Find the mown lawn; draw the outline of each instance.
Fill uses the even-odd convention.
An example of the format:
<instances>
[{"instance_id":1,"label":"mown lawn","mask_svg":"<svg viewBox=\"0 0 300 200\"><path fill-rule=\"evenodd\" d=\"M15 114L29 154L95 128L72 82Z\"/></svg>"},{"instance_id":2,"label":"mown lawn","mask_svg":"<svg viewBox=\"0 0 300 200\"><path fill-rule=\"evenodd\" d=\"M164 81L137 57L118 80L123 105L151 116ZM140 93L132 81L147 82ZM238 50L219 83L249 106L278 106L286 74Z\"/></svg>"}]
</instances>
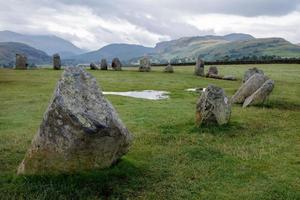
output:
<instances>
[{"instance_id":1,"label":"mown lawn","mask_svg":"<svg viewBox=\"0 0 300 200\"><path fill-rule=\"evenodd\" d=\"M97 79L99 84L104 91L120 91L152 89L170 91L170 100L154 101L115 96L107 96L117 110L123 121L135 137L131 150L118 164L108 169L87 171L71 175L17 177L16 170L37 130L61 72L48 69L21 71L0 69L0 199L173 199L300 199L300 65L260 65L267 75L276 81L275 89L265 105L243 109L238 105L233 106L232 117L229 125L218 127L213 126L198 128L194 127L195 104L199 95L183 90L188 88L205 87L209 84L214 84L224 88L229 97L240 87L243 72L251 66L223 66L218 68L221 74L232 74L238 77L239 81L235 82L202 78L193 75L193 67L175 67L176 72L172 74L161 73L162 68L156 68L150 73L139 73L130 68L121 72L107 71L90 71Z\"/></svg>"}]
</instances>

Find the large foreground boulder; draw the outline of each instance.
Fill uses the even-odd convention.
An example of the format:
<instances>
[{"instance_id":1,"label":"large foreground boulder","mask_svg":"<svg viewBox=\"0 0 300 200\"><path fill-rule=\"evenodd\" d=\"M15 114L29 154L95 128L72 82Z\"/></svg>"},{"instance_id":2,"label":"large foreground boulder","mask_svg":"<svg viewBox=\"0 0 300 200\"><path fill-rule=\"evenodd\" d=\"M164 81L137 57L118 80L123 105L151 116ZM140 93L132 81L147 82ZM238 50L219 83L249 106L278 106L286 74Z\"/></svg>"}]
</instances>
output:
<instances>
[{"instance_id":1,"label":"large foreground boulder","mask_svg":"<svg viewBox=\"0 0 300 200\"><path fill-rule=\"evenodd\" d=\"M53 58L53 69L58 70L62 69L61 68L61 59L59 54L54 54L52 60Z\"/></svg>"},{"instance_id":2,"label":"large foreground boulder","mask_svg":"<svg viewBox=\"0 0 300 200\"><path fill-rule=\"evenodd\" d=\"M231 105L223 89L212 85L209 85L200 97L200 98L197 103L196 110L196 125L199 126L203 124L216 124L221 125L226 124L229 122L231 114Z\"/></svg>"},{"instance_id":3,"label":"large foreground boulder","mask_svg":"<svg viewBox=\"0 0 300 200\"><path fill-rule=\"evenodd\" d=\"M45 114L39 129L33 140L30 148L24 158L18 169L18 174L22 174L69 173L96 168L105 168L116 162L120 157L127 153L132 139L131 135L119 118L115 110L99 89L95 78L83 69L78 67L66 68L60 80L59 80L50 104Z\"/></svg>"},{"instance_id":4,"label":"large foreground boulder","mask_svg":"<svg viewBox=\"0 0 300 200\"><path fill-rule=\"evenodd\" d=\"M251 105L263 104L266 99L270 94L273 91L274 85L275 84L273 80L269 79L255 92L250 96L245 99L243 106L244 108Z\"/></svg>"},{"instance_id":5,"label":"large foreground boulder","mask_svg":"<svg viewBox=\"0 0 300 200\"><path fill-rule=\"evenodd\" d=\"M167 66L165 67L164 72L169 73L174 73L174 71L173 67L170 62L169 62Z\"/></svg>"},{"instance_id":6,"label":"large foreground boulder","mask_svg":"<svg viewBox=\"0 0 300 200\"><path fill-rule=\"evenodd\" d=\"M112 61L112 69L116 71L121 71L122 69L122 65L119 59L120 58L114 58Z\"/></svg>"},{"instance_id":7,"label":"large foreground boulder","mask_svg":"<svg viewBox=\"0 0 300 200\"><path fill-rule=\"evenodd\" d=\"M108 65L106 59L101 59L100 69L103 70L108 70Z\"/></svg>"},{"instance_id":8,"label":"large foreground boulder","mask_svg":"<svg viewBox=\"0 0 300 200\"><path fill-rule=\"evenodd\" d=\"M204 73L204 62L201 58L200 55L197 59L194 73L196 76L202 76L206 75Z\"/></svg>"},{"instance_id":9,"label":"large foreground boulder","mask_svg":"<svg viewBox=\"0 0 300 200\"><path fill-rule=\"evenodd\" d=\"M150 72L151 70L151 65L150 61L147 57L143 57L145 58L140 59L140 63L139 70L141 72Z\"/></svg>"},{"instance_id":10,"label":"large foreground boulder","mask_svg":"<svg viewBox=\"0 0 300 200\"><path fill-rule=\"evenodd\" d=\"M251 77L255 74L259 74L264 75L264 72L261 70L255 67L253 68L251 68L246 71L244 75L243 82L245 82Z\"/></svg>"},{"instance_id":11,"label":"large foreground boulder","mask_svg":"<svg viewBox=\"0 0 300 200\"><path fill-rule=\"evenodd\" d=\"M17 54L16 55L16 64L15 69L26 69L28 68L27 57L25 55Z\"/></svg>"},{"instance_id":12,"label":"large foreground boulder","mask_svg":"<svg viewBox=\"0 0 300 200\"><path fill-rule=\"evenodd\" d=\"M257 73L252 76L251 76L249 80L248 80L244 83L242 85L234 95L231 100L233 104L234 103L237 103L242 104L245 100L245 99L251 95L263 85L268 78L268 77L258 73Z\"/></svg>"}]
</instances>

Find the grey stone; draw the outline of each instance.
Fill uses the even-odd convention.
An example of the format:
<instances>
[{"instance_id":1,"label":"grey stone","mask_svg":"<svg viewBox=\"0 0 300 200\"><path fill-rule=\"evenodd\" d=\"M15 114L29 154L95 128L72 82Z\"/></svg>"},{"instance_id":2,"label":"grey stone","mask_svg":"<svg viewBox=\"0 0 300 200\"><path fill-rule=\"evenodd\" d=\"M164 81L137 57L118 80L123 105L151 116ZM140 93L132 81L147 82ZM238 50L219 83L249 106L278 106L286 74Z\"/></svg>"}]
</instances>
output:
<instances>
[{"instance_id":1,"label":"grey stone","mask_svg":"<svg viewBox=\"0 0 300 200\"><path fill-rule=\"evenodd\" d=\"M58 54L54 54L53 57L53 69L58 70L62 69L61 68L61 62L60 55Z\"/></svg>"},{"instance_id":2,"label":"grey stone","mask_svg":"<svg viewBox=\"0 0 300 200\"><path fill-rule=\"evenodd\" d=\"M139 70L141 72L150 72L151 70L151 65L150 61L147 57L143 57L145 58L140 59L140 63Z\"/></svg>"},{"instance_id":3,"label":"grey stone","mask_svg":"<svg viewBox=\"0 0 300 200\"><path fill-rule=\"evenodd\" d=\"M107 70L108 69L108 65L106 59L101 59L100 69L103 70Z\"/></svg>"},{"instance_id":4,"label":"grey stone","mask_svg":"<svg viewBox=\"0 0 300 200\"><path fill-rule=\"evenodd\" d=\"M45 113L39 129L32 142L31 146L20 165L18 169L18 174L43 174L70 173L97 168L105 168L110 166L127 153L133 137L121 121L112 105L104 96L97 85L96 79L82 68L78 67L70 67L65 70L61 78L58 82L53 97L49 106Z\"/></svg>"},{"instance_id":5,"label":"grey stone","mask_svg":"<svg viewBox=\"0 0 300 200\"><path fill-rule=\"evenodd\" d=\"M16 55L16 64L15 69L26 69L28 68L27 57L25 55L17 54Z\"/></svg>"},{"instance_id":6,"label":"grey stone","mask_svg":"<svg viewBox=\"0 0 300 200\"><path fill-rule=\"evenodd\" d=\"M122 65L119 59L120 58L114 58L112 61L112 65L111 65L113 70L117 71L121 71L122 69Z\"/></svg>"},{"instance_id":7,"label":"grey stone","mask_svg":"<svg viewBox=\"0 0 300 200\"><path fill-rule=\"evenodd\" d=\"M255 74L260 74L264 75L264 72L261 70L255 67L253 68L251 68L246 71L244 75L243 82L246 82L249 78Z\"/></svg>"},{"instance_id":8,"label":"grey stone","mask_svg":"<svg viewBox=\"0 0 300 200\"><path fill-rule=\"evenodd\" d=\"M169 64L165 67L164 72L169 73L174 73L174 70L172 65L170 64L172 63L167 63Z\"/></svg>"},{"instance_id":9,"label":"grey stone","mask_svg":"<svg viewBox=\"0 0 300 200\"><path fill-rule=\"evenodd\" d=\"M206 77L216 79L222 79L224 78L220 75L214 74L207 74Z\"/></svg>"},{"instance_id":10,"label":"grey stone","mask_svg":"<svg viewBox=\"0 0 300 200\"><path fill-rule=\"evenodd\" d=\"M232 103L238 103L242 104L245 100L245 99L251 95L263 85L266 80L268 80L268 77L258 73L257 73L252 76L244 83L242 85L231 99Z\"/></svg>"},{"instance_id":11,"label":"grey stone","mask_svg":"<svg viewBox=\"0 0 300 200\"><path fill-rule=\"evenodd\" d=\"M207 76L212 75L218 75L218 70L216 66L213 66L209 67L209 69L207 75Z\"/></svg>"},{"instance_id":12,"label":"grey stone","mask_svg":"<svg viewBox=\"0 0 300 200\"><path fill-rule=\"evenodd\" d=\"M255 92L250 96L245 99L243 106L244 108L248 106L260 104L263 104L268 96L270 95L273 90L275 83L273 80L269 79Z\"/></svg>"},{"instance_id":13,"label":"grey stone","mask_svg":"<svg viewBox=\"0 0 300 200\"><path fill-rule=\"evenodd\" d=\"M229 122L231 114L231 105L223 89L212 85L209 85L200 97L197 103L196 110L196 124L197 126L201 126L203 124L216 124L221 125L226 124Z\"/></svg>"},{"instance_id":14,"label":"grey stone","mask_svg":"<svg viewBox=\"0 0 300 200\"><path fill-rule=\"evenodd\" d=\"M236 81L237 80L235 76L231 75L226 75L223 77L223 81L224 80Z\"/></svg>"},{"instance_id":15,"label":"grey stone","mask_svg":"<svg viewBox=\"0 0 300 200\"><path fill-rule=\"evenodd\" d=\"M90 63L90 69L93 70L98 70L99 69L95 63Z\"/></svg>"},{"instance_id":16,"label":"grey stone","mask_svg":"<svg viewBox=\"0 0 300 200\"><path fill-rule=\"evenodd\" d=\"M204 62L201 58L200 55L197 59L194 73L196 76L205 76L204 71Z\"/></svg>"}]
</instances>

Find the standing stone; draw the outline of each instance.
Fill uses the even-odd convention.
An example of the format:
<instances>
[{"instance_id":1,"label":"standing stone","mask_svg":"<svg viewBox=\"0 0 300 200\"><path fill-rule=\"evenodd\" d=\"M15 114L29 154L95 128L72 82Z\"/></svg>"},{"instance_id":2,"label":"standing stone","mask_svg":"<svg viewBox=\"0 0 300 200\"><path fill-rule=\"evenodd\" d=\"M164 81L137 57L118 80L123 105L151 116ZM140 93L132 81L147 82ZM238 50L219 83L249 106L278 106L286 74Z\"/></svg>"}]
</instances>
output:
<instances>
[{"instance_id":1,"label":"standing stone","mask_svg":"<svg viewBox=\"0 0 300 200\"><path fill-rule=\"evenodd\" d=\"M199 56L196 62L196 64L194 74L197 76L204 76L204 61L199 57L201 56Z\"/></svg>"},{"instance_id":2,"label":"standing stone","mask_svg":"<svg viewBox=\"0 0 300 200\"><path fill-rule=\"evenodd\" d=\"M82 68L78 67L69 67L64 72L61 79L59 80L50 104L45 114L39 129L36 135L33 139L31 146L20 165L18 169L18 174L44 174L69 173L98 168L105 168L110 166L127 153L132 139L131 135L120 119L112 105L104 96L97 85L96 79Z\"/></svg>"},{"instance_id":3,"label":"standing stone","mask_svg":"<svg viewBox=\"0 0 300 200\"><path fill-rule=\"evenodd\" d=\"M61 62L60 55L58 54L54 54L53 57L53 69L58 70L62 69L61 68Z\"/></svg>"},{"instance_id":4,"label":"standing stone","mask_svg":"<svg viewBox=\"0 0 300 200\"><path fill-rule=\"evenodd\" d=\"M218 75L218 70L216 66L213 66L209 67L209 69L207 74L208 78L210 75Z\"/></svg>"},{"instance_id":5,"label":"standing stone","mask_svg":"<svg viewBox=\"0 0 300 200\"><path fill-rule=\"evenodd\" d=\"M106 59L101 59L101 63L100 68L102 70L107 70L108 69L108 65Z\"/></svg>"},{"instance_id":6,"label":"standing stone","mask_svg":"<svg viewBox=\"0 0 300 200\"><path fill-rule=\"evenodd\" d=\"M94 63L90 63L90 69L93 70L98 70L98 68L96 64Z\"/></svg>"},{"instance_id":7,"label":"standing stone","mask_svg":"<svg viewBox=\"0 0 300 200\"><path fill-rule=\"evenodd\" d=\"M16 55L16 64L15 69L27 69L28 65L27 61L27 57L25 55L17 54Z\"/></svg>"},{"instance_id":8,"label":"standing stone","mask_svg":"<svg viewBox=\"0 0 300 200\"><path fill-rule=\"evenodd\" d=\"M200 98L197 103L196 110L196 124L197 126L201 126L203 124L216 124L221 125L226 124L229 122L231 114L231 105L223 89L212 85L209 85L200 97Z\"/></svg>"},{"instance_id":9,"label":"standing stone","mask_svg":"<svg viewBox=\"0 0 300 200\"><path fill-rule=\"evenodd\" d=\"M141 72L150 72L151 70L151 65L150 61L147 57L143 57L145 58L140 59L140 63L139 70Z\"/></svg>"},{"instance_id":10,"label":"standing stone","mask_svg":"<svg viewBox=\"0 0 300 200\"><path fill-rule=\"evenodd\" d=\"M167 66L165 67L164 72L169 73L174 73L174 71L173 67L170 62L169 62Z\"/></svg>"},{"instance_id":11,"label":"standing stone","mask_svg":"<svg viewBox=\"0 0 300 200\"><path fill-rule=\"evenodd\" d=\"M258 74L256 73L264 75L264 72L261 70L255 67L253 68L251 68L246 71L244 75L243 82L246 82L249 78L255 74Z\"/></svg>"},{"instance_id":12,"label":"standing stone","mask_svg":"<svg viewBox=\"0 0 300 200\"><path fill-rule=\"evenodd\" d=\"M273 91L274 85L275 84L273 80L269 79L255 92L250 96L246 98L245 102L244 100L243 108L244 108L251 105L263 104L266 99L270 94Z\"/></svg>"},{"instance_id":13,"label":"standing stone","mask_svg":"<svg viewBox=\"0 0 300 200\"><path fill-rule=\"evenodd\" d=\"M121 71L122 69L122 65L119 59L120 58L114 58L112 61L112 69L116 71Z\"/></svg>"},{"instance_id":14,"label":"standing stone","mask_svg":"<svg viewBox=\"0 0 300 200\"><path fill-rule=\"evenodd\" d=\"M266 80L268 80L269 79L265 76L257 73L252 76L244 83L242 85L235 94L232 98L232 103L238 103L242 104L245 100L245 99L251 95L263 85Z\"/></svg>"}]
</instances>

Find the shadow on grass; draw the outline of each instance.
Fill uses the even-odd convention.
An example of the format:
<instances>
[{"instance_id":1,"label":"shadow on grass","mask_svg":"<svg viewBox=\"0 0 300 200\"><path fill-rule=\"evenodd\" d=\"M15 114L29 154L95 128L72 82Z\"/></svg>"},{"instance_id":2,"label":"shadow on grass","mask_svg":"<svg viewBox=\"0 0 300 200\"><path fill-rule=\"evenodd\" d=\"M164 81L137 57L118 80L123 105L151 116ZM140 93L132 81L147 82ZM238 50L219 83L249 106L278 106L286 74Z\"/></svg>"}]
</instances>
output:
<instances>
[{"instance_id":1,"label":"shadow on grass","mask_svg":"<svg viewBox=\"0 0 300 200\"><path fill-rule=\"evenodd\" d=\"M259 108L276 109L292 111L300 111L300 105L299 103L289 102L277 100L273 100L271 101L267 101L263 104L252 106L255 107Z\"/></svg>"},{"instance_id":2,"label":"shadow on grass","mask_svg":"<svg viewBox=\"0 0 300 200\"><path fill-rule=\"evenodd\" d=\"M18 198L33 199L108 199L126 199L126 197L136 194L140 191L143 191L146 171L145 169L138 168L128 161L122 160L117 164L113 165L111 168L99 170L93 170L81 172L82 173L73 174L30 176L24 176L16 177L13 181L14 188L9 188L8 192L8 196L12 197L13 196Z\"/></svg>"},{"instance_id":3,"label":"shadow on grass","mask_svg":"<svg viewBox=\"0 0 300 200\"><path fill-rule=\"evenodd\" d=\"M193 126L193 128L191 128L190 133L196 133L201 134L208 133L214 135L225 135L231 137L235 137L242 134L246 129L247 131L247 127L240 123L236 122L231 122L228 124L219 126L217 125L202 125L199 127Z\"/></svg>"}]
</instances>

